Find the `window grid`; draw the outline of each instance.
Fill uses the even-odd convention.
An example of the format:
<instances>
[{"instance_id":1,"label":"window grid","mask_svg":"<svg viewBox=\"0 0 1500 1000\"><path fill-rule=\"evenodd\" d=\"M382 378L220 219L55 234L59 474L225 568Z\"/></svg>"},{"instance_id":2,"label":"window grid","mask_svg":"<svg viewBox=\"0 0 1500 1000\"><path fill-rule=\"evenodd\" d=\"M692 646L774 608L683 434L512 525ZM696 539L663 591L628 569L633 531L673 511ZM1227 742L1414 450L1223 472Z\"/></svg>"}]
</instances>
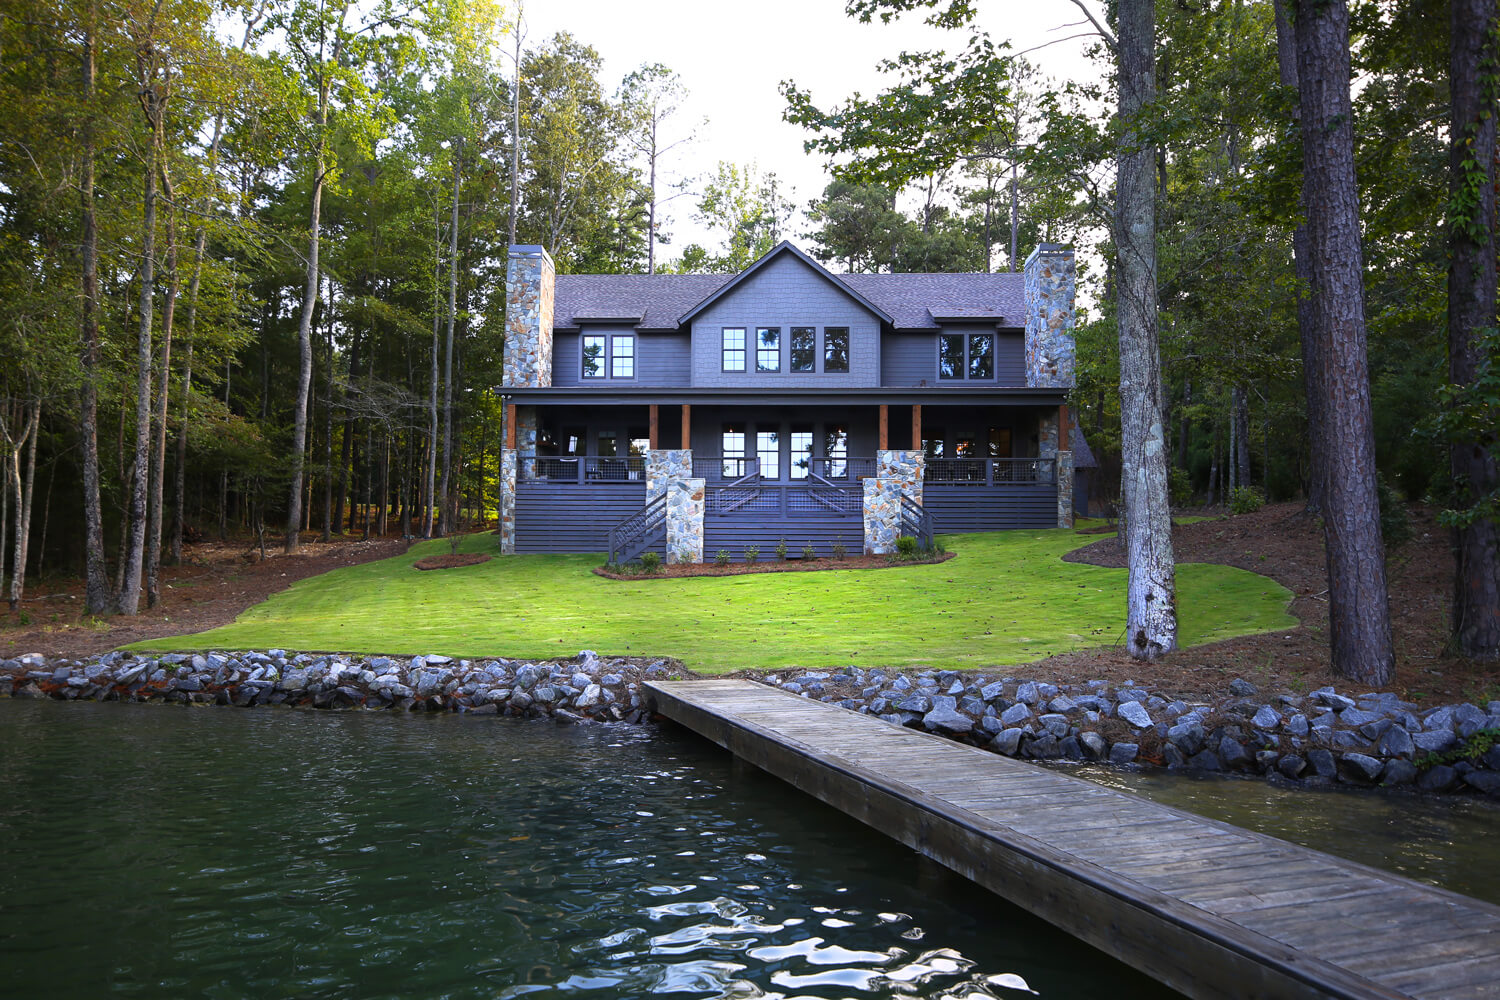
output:
<instances>
[{"instance_id":1,"label":"window grid","mask_svg":"<svg viewBox=\"0 0 1500 1000\"><path fill-rule=\"evenodd\" d=\"M599 335L585 335L582 339L582 378L605 378L603 362L606 345L606 337Z\"/></svg>"},{"instance_id":2,"label":"window grid","mask_svg":"<svg viewBox=\"0 0 1500 1000\"><path fill-rule=\"evenodd\" d=\"M756 371L764 373L780 372L780 327L761 327L756 330Z\"/></svg>"},{"instance_id":3,"label":"window grid","mask_svg":"<svg viewBox=\"0 0 1500 1000\"><path fill-rule=\"evenodd\" d=\"M824 333L824 373L848 373L850 369L850 348L849 329L844 327L826 327Z\"/></svg>"},{"instance_id":4,"label":"window grid","mask_svg":"<svg viewBox=\"0 0 1500 1000\"><path fill-rule=\"evenodd\" d=\"M746 370L746 355L745 328L724 328L722 332L722 344L723 372L742 372Z\"/></svg>"},{"instance_id":5,"label":"window grid","mask_svg":"<svg viewBox=\"0 0 1500 1000\"><path fill-rule=\"evenodd\" d=\"M790 372L814 372L816 359L816 327L792 327L790 333Z\"/></svg>"},{"instance_id":6,"label":"window grid","mask_svg":"<svg viewBox=\"0 0 1500 1000\"><path fill-rule=\"evenodd\" d=\"M635 378L634 336L613 336L611 340L611 378Z\"/></svg>"}]
</instances>

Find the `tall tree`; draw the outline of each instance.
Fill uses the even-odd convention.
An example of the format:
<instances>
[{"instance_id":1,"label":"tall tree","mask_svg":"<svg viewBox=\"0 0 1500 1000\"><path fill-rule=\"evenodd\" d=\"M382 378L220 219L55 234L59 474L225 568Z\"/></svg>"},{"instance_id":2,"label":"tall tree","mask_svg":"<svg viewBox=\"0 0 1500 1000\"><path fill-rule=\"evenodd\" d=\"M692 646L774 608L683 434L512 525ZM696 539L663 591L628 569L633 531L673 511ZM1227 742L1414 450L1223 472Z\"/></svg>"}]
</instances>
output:
<instances>
[{"instance_id":1,"label":"tall tree","mask_svg":"<svg viewBox=\"0 0 1500 1000\"><path fill-rule=\"evenodd\" d=\"M673 139L663 135L663 127L680 109L688 93L677 75L659 62L643 66L626 77L621 89L621 102L629 123L625 133L626 140L647 163L647 274L656 273L655 248L658 242L669 242L660 233L662 221L658 219L658 208L664 202L658 186L658 175L662 160L670 152L695 138L691 132Z\"/></svg>"},{"instance_id":2,"label":"tall tree","mask_svg":"<svg viewBox=\"0 0 1500 1000\"><path fill-rule=\"evenodd\" d=\"M1297 0L1294 16L1303 150L1303 193L1307 217L1311 310L1316 332L1318 407L1326 424L1314 460L1323 465L1323 518L1328 570L1331 656L1335 674L1375 686L1390 681L1394 668L1384 554L1378 514L1375 453L1366 340L1359 205L1355 174L1350 78L1349 16L1345 0Z\"/></svg>"},{"instance_id":3,"label":"tall tree","mask_svg":"<svg viewBox=\"0 0 1500 1000\"><path fill-rule=\"evenodd\" d=\"M1497 97L1500 93L1500 27L1496 0L1452 0L1450 15L1450 130L1448 236L1450 252L1448 280L1448 344L1450 381L1459 386L1474 385L1489 352L1497 345L1496 202L1496 129ZM1484 660L1500 659L1500 533L1494 499L1500 488L1493 435L1472 435L1451 445L1451 474L1459 496L1474 505L1456 520L1455 535L1456 569L1452 623L1454 647L1463 655Z\"/></svg>"},{"instance_id":4,"label":"tall tree","mask_svg":"<svg viewBox=\"0 0 1500 1000\"><path fill-rule=\"evenodd\" d=\"M1117 276L1123 500L1128 571L1126 647L1134 658L1153 660L1177 647L1175 567L1171 538L1170 503L1157 326L1156 195L1156 148L1149 136L1149 118L1156 92L1154 0L1121 0L1118 6L1118 34L1116 42L1121 133L1117 172L1117 202L1114 231L1117 254Z\"/></svg>"}]
</instances>

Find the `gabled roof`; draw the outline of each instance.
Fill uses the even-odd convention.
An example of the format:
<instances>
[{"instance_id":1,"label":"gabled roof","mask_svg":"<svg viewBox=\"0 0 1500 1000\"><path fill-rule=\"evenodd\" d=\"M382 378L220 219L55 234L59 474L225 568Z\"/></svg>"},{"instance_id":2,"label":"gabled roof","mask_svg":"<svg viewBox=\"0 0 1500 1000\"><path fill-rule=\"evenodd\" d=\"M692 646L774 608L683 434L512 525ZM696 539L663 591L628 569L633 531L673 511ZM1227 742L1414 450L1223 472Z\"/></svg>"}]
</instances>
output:
<instances>
[{"instance_id":1,"label":"gabled roof","mask_svg":"<svg viewBox=\"0 0 1500 1000\"><path fill-rule=\"evenodd\" d=\"M695 316L783 253L792 254L895 329L915 331L937 330L944 322L972 322L1024 327L1024 276L1018 273L981 274L971 273L835 274L785 240L740 274L650 275L557 275L553 326L560 329L576 329L583 322L621 322L646 333L683 330Z\"/></svg>"},{"instance_id":2,"label":"gabled roof","mask_svg":"<svg viewBox=\"0 0 1500 1000\"><path fill-rule=\"evenodd\" d=\"M787 241L782 241L738 275L710 294L681 317L679 322L684 325L691 322L694 317L767 266L775 259L785 254L793 255L822 277L887 323L894 323L892 317L884 310L830 272L818 262Z\"/></svg>"},{"instance_id":3,"label":"gabled roof","mask_svg":"<svg viewBox=\"0 0 1500 1000\"><path fill-rule=\"evenodd\" d=\"M1069 445L1073 454L1074 468L1097 468L1098 464L1081 430L1077 426L1069 427Z\"/></svg>"}]
</instances>

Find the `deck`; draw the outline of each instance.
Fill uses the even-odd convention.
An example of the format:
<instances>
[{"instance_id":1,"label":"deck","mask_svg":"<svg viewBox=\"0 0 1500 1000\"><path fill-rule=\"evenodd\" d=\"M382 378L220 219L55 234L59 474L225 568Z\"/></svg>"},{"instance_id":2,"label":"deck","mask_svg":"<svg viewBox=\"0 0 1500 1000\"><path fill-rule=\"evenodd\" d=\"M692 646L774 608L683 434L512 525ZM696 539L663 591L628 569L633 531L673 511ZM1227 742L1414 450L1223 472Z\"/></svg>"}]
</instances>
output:
<instances>
[{"instance_id":1,"label":"deck","mask_svg":"<svg viewBox=\"0 0 1500 1000\"><path fill-rule=\"evenodd\" d=\"M1075 936L1192 997L1500 999L1500 907L1099 786L1090 782L740 679L647 684L659 712L804 791L906 844Z\"/></svg>"}]
</instances>

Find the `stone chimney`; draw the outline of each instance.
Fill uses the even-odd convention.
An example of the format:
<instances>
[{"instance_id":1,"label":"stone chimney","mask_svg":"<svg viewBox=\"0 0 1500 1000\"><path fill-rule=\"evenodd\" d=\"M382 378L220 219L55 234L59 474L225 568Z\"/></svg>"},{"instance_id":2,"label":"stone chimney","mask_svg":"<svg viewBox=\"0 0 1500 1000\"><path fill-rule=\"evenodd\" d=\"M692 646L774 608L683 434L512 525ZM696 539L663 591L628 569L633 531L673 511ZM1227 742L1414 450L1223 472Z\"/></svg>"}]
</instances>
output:
<instances>
[{"instance_id":1,"label":"stone chimney","mask_svg":"<svg viewBox=\"0 0 1500 1000\"><path fill-rule=\"evenodd\" d=\"M554 315L555 267L550 255L540 245L512 245L509 250L506 290L505 339L501 387L551 387L553 351L552 331Z\"/></svg>"},{"instance_id":2,"label":"stone chimney","mask_svg":"<svg viewBox=\"0 0 1500 1000\"><path fill-rule=\"evenodd\" d=\"M1075 344L1074 340L1076 271L1073 251L1060 245L1042 243L1028 257L1024 268L1026 317L1025 336L1027 387L1068 389L1075 385Z\"/></svg>"}]
</instances>

